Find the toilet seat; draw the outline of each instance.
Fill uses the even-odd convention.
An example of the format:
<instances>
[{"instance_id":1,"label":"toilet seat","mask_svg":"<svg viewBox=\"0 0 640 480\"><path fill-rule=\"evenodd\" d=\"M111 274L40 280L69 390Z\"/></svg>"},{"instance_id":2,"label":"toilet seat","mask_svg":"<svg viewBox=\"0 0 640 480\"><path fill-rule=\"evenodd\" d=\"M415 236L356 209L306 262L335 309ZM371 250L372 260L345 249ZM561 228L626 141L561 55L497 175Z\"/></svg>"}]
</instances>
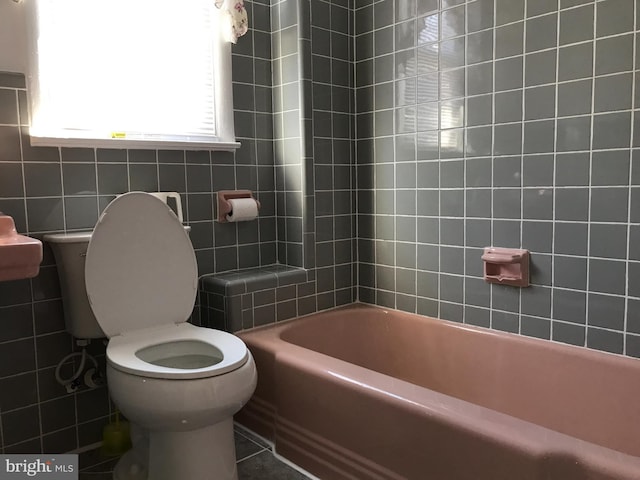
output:
<instances>
[{"instance_id":1,"label":"toilet seat","mask_svg":"<svg viewBox=\"0 0 640 480\"><path fill-rule=\"evenodd\" d=\"M197 263L191 242L181 223L166 204L154 196L141 192L133 192L119 196L110 203L101 216L94 230L86 253L85 270L85 281L88 298L97 321L110 340L107 349L107 357L113 368L144 377L187 379L209 377L226 373L242 366L248 359L247 346L238 338L225 332L194 326L186 323L192 312L197 292ZM157 345L156 352L171 351L179 341L203 342L208 345L207 351L218 350L222 355L221 361L201 368L176 368L151 363L140 358L140 350Z\"/></svg>"},{"instance_id":2,"label":"toilet seat","mask_svg":"<svg viewBox=\"0 0 640 480\"><path fill-rule=\"evenodd\" d=\"M238 337L222 331L194 326L188 323L145 329L123 335L112 337L107 348L107 357L111 365L116 369L139 376L147 377L173 379L194 379L221 375L232 371L244 365L248 359L248 353L245 345ZM224 354L220 362L207 367L190 369L176 368L152 364L143 360L137 355L143 349L154 346L168 346L179 341L190 341L203 342L216 348Z\"/></svg>"}]
</instances>

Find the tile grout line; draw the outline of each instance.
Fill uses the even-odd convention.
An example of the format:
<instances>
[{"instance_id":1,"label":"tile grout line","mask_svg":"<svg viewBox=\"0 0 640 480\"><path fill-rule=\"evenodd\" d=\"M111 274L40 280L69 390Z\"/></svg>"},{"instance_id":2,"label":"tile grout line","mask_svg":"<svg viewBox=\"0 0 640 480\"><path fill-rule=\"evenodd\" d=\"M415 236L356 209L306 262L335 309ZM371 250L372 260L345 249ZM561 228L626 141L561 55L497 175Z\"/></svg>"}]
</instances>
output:
<instances>
[{"instance_id":1,"label":"tile grout line","mask_svg":"<svg viewBox=\"0 0 640 480\"><path fill-rule=\"evenodd\" d=\"M461 321L464 325L468 323L467 314L467 263L468 259L467 248L467 153L466 129L468 122L468 112L466 108L469 96L469 90L468 73L465 74L464 110L462 123L464 131L464 143L462 155L462 192L463 190L462 233L463 237L462 242L463 249L462 256L463 266L462 270L464 274L462 289L462 304L463 302ZM465 13L465 53L465 66L467 63L468 47L469 43L468 30L469 18L468 9ZM493 0L493 16L492 29L495 30L496 22L496 6L497 0ZM496 42L495 35L492 35L492 61L495 61Z\"/></svg>"},{"instance_id":2,"label":"tile grout line","mask_svg":"<svg viewBox=\"0 0 640 480\"><path fill-rule=\"evenodd\" d=\"M559 89L558 87L560 64L559 60L560 56L560 47L561 17L560 4L558 2L558 8L556 28L556 48L554 102L554 133L553 156L553 170L552 187L553 197L552 201L551 234L551 280L550 299L549 322L549 340L553 339L554 333L554 325L555 275L555 269L556 247L555 243L556 227L557 220L556 215L557 197L556 193L557 183L558 138Z\"/></svg>"},{"instance_id":3,"label":"tile grout line","mask_svg":"<svg viewBox=\"0 0 640 480\"><path fill-rule=\"evenodd\" d=\"M626 247L625 296L623 318L622 351L622 355L628 355L628 348L627 341L628 337L629 295L629 276L630 258L632 221L632 204L633 190L632 186L633 164L633 153L635 130L638 126L636 122L636 113L632 111L631 118L629 153L628 184L629 191L627 208ZM632 68L634 72L638 66L637 61L638 47L637 43L638 35L637 29L638 11L638 4L634 1L633 14L633 34L634 40L632 43ZM632 75L632 79L631 104L632 108L636 106L635 101L638 87L637 82L637 73Z\"/></svg>"},{"instance_id":4,"label":"tile grout line","mask_svg":"<svg viewBox=\"0 0 640 480\"><path fill-rule=\"evenodd\" d=\"M496 138L496 66L497 66L495 46L495 33L494 36L494 49L491 64L492 85L491 92L491 150L490 173L490 208L491 212L490 219L490 246L495 246L495 213L494 209L495 205L494 173ZM523 44L522 67L522 78L520 88L523 88L525 75L524 48L526 40L526 20L527 0L523 0L523 35L522 40ZM496 288L495 283L490 283L488 287L489 293L489 328L494 329L494 296ZM494 32L497 22L497 17L494 21ZM494 9L494 15L497 13Z\"/></svg>"},{"instance_id":5,"label":"tile grout line","mask_svg":"<svg viewBox=\"0 0 640 480\"><path fill-rule=\"evenodd\" d=\"M520 171L519 183L520 197L520 203L519 248L523 249L524 239L523 235L524 223L525 219L524 214L524 192L525 192L523 179L524 167L525 144L526 110L526 74L526 56L524 56L526 49L526 26L527 22L523 18L523 73L521 101L521 132ZM522 288L519 288L518 295L518 334L522 334ZM497 35L494 34L494 63L497 61L496 57ZM497 13L497 0L494 0L494 9ZM494 24L494 33L497 29L497 25ZM525 4L525 16L526 14L526 2Z\"/></svg>"},{"instance_id":6,"label":"tile grout line","mask_svg":"<svg viewBox=\"0 0 640 480\"><path fill-rule=\"evenodd\" d=\"M592 53L592 77L593 79L591 93L590 130L589 161L589 178L588 193L587 216L587 238L586 253L587 257L586 262L585 306L584 348L588 345L590 318L589 311L589 302L591 295L590 289L591 255L592 215L593 173L593 156L595 121L595 106L596 98L595 93L596 89L595 80L596 76L597 54L597 44L598 40L597 35L598 3L594 3L593 30Z\"/></svg>"}]
</instances>

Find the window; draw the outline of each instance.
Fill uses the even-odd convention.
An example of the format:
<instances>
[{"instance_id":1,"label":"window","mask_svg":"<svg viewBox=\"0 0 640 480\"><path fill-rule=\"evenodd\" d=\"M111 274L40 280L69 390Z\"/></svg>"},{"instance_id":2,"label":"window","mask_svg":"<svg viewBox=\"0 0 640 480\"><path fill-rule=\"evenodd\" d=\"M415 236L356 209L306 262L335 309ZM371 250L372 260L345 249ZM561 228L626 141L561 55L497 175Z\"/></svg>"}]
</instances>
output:
<instances>
[{"instance_id":1,"label":"window","mask_svg":"<svg viewBox=\"0 0 640 480\"><path fill-rule=\"evenodd\" d=\"M31 45L29 84L32 145L90 146L120 148L196 148L227 149L237 148L234 135L231 84L230 45L222 40L218 26L220 14L213 0L64 0L34 0L28 1Z\"/></svg>"}]
</instances>

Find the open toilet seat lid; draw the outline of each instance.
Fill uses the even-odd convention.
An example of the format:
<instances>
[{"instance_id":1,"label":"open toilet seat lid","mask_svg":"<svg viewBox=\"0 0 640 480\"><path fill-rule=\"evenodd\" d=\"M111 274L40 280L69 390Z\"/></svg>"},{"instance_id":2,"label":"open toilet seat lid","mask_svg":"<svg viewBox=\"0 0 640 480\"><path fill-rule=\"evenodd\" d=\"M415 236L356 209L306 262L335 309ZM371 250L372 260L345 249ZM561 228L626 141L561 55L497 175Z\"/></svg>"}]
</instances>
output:
<instances>
[{"instance_id":1,"label":"open toilet seat lid","mask_svg":"<svg viewBox=\"0 0 640 480\"><path fill-rule=\"evenodd\" d=\"M85 283L90 304L99 324L108 337L150 327L185 322L192 312L197 292L197 263L191 242L181 223L166 204L154 196L141 192L133 192L119 196L107 206L97 223L87 250L85 268Z\"/></svg>"}]
</instances>

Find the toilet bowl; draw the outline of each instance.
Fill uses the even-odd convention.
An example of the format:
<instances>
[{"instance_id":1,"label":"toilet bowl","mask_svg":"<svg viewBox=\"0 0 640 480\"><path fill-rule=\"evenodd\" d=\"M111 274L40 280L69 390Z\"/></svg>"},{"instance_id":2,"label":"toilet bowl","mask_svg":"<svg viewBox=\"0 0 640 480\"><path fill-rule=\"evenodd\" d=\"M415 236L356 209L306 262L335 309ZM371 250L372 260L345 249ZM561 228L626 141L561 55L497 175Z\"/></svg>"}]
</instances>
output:
<instances>
[{"instance_id":1,"label":"toilet bowl","mask_svg":"<svg viewBox=\"0 0 640 480\"><path fill-rule=\"evenodd\" d=\"M120 460L113 476L118 480L237 479L232 417L248 400L255 389L257 377L252 356L240 338L228 333L186 323L193 309L197 291L197 265L191 242L181 224L164 202L146 193L134 192L118 197L106 207L92 234L85 258L85 282L88 299L98 324L110 339L106 350L108 387L113 401L132 424L135 433L133 449Z\"/></svg>"}]
</instances>

